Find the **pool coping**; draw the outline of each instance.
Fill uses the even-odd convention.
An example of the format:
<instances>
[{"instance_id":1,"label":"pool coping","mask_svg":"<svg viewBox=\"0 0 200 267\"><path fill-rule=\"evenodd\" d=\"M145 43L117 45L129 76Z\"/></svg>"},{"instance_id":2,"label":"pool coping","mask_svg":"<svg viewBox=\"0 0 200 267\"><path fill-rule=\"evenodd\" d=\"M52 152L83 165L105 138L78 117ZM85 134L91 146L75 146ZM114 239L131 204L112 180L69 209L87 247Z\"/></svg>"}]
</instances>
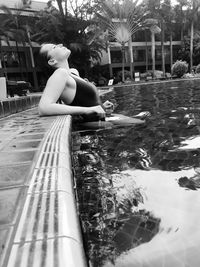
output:
<instances>
[{"instance_id":1,"label":"pool coping","mask_svg":"<svg viewBox=\"0 0 200 267\"><path fill-rule=\"evenodd\" d=\"M16 113L30 109L36 107L39 102L41 95L40 93L31 94L26 96L16 97L12 97L0 100L0 119Z\"/></svg>"},{"instance_id":2,"label":"pool coping","mask_svg":"<svg viewBox=\"0 0 200 267\"><path fill-rule=\"evenodd\" d=\"M88 266L83 246L82 236L74 190L76 185L74 181L73 171L71 161L71 133L72 119L70 115L56 116L53 120L47 117L45 119L51 123L43 138L31 164L27 185L27 189L21 202L21 209L15 229L10 235L11 242L7 252L3 257L3 266L11 267L18 266L36 267L43 266L57 266L84 267Z\"/></svg>"}]
</instances>

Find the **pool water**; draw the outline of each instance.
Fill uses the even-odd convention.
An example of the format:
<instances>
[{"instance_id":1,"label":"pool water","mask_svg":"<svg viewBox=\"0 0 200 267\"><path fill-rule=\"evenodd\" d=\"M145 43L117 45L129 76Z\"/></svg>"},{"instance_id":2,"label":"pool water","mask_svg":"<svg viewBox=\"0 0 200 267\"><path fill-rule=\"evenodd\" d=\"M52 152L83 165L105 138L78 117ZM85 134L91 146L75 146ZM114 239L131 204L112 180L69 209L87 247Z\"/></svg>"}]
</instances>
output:
<instances>
[{"instance_id":1,"label":"pool water","mask_svg":"<svg viewBox=\"0 0 200 267\"><path fill-rule=\"evenodd\" d=\"M115 89L108 99L115 103L115 113L123 114L131 117L140 112L147 111L152 115L146 119L144 124L125 127L117 126L97 129L73 131L73 160L77 190L77 196L85 248L90 266L97 267L187 267L200 267L200 229L199 225L200 217L200 112L200 89L199 85L193 86L183 83L162 83L162 84Z\"/></svg>"}]
</instances>

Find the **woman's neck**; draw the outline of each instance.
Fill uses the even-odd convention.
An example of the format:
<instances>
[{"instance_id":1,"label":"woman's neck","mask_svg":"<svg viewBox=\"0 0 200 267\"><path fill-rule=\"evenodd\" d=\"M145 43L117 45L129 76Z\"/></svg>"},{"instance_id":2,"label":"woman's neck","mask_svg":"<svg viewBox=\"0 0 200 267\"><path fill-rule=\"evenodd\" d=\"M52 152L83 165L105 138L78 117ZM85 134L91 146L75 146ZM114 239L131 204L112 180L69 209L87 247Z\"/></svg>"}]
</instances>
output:
<instances>
[{"instance_id":1,"label":"woman's neck","mask_svg":"<svg viewBox=\"0 0 200 267\"><path fill-rule=\"evenodd\" d=\"M61 61L63 62L59 62L57 65L57 68L63 68L67 70L71 69L69 67L68 61Z\"/></svg>"}]
</instances>

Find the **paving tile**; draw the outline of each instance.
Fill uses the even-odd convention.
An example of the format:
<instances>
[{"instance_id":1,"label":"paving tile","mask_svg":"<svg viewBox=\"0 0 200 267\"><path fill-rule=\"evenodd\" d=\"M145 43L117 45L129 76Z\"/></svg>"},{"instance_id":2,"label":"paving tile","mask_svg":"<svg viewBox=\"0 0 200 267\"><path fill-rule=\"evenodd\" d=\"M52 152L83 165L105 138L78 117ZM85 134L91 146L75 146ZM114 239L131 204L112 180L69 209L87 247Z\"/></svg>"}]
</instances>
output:
<instances>
[{"instance_id":1,"label":"paving tile","mask_svg":"<svg viewBox=\"0 0 200 267\"><path fill-rule=\"evenodd\" d=\"M11 99L10 101L9 99L10 104L10 108L11 114L13 114L17 112L17 108L15 99Z\"/></svg>"},{"instance_id":2,"label":"paving tile","mask_svg":"<svg viewBox=\"0 0 200 267\"><path fill-rule=\"evenodd\" d=\"M2 255L5 247L5 245L6 239L5 241L6 238L8 229L0 229L0 259Z\"/></svg>"},{"instance_id":3,"label":"paving tile","mask_svg":"<svg viewBox=\"0 0 200 267\"><path fill-rule=\"evenodd\" d=\"M11 189L0 190L0 225L5 224L12 224L15 218L18 201L22 188L9 188Z\"/></svg>"},{"instance_id":4,"label":"paving tile","mask_svg":"<svg viewBox=\"0 0 200 267\"><path fill-rule=\"evenodd\" d=\"M15 133L13 133L13 129L12 131L0 131L0 140L3 140L1 141L6 140L13 138L15 135Z\"/></svg>"},{"instance_id":5,"label":"paving tile","mask_svg":"<svg viewBox=\"0 0 200 267\"><path fill-rule=\"evenodd\" d=\"M23 184L25 181L27 179L30 168L30 164L23 164L25 165L19 164L21 165L16 165L6 166L0 167L0 188L2 187L6 187L11 186Z\"/></svg>"},{"instance_id":6,"label":"paving tile","mask_svg":"<svg viewBox=\"0 0 200 267\"><path fill-rule=\"evenodd\" d=\"M27 108L31 108L31 103L30 96L27 96L26 98L27 104Z\"/></svg>"},{"instance_id":7,"label":"paving tile","mask_svg":"<svg viewBox=\"0 0 200 267\"><path fill-rule=\"evenodd\" d=\"M59 238L55 239L39 241L31 243L25 243L22 245L14 244L12 248L11 253L7 267L25 267L23 266L32 267L36 267L40 266L45 267L67 266L72 267L85 267L87 266L84 254L82 245L78 243L72 239L66 238Z\"/></svg>"},{"instance_id":8,"label":"paving tile","mask_svg":"<svg viewBox=\"0 0 200 267\"><path fill-rule=\"evenodd\" d=\"M10 111L10 102L8 101L4 101L2 102L3 104L4 116L7 116L11 114Z\"/></svg>"},{"instance_id":9,"label":"paving tile","mask_svg":"<svg viewBox=\"0 0 200 267\"><path fill-rule=\"evenodd\" d=\"M0 118L3 118L4 117L4 113L2 101L0 101Z\"/></svg>"},{"instance_id":10,"label":"paving tile","mask_svg":"<svg viewBox=\"0 0 200 267\"><path fill-rule=\"evenodd\" d=\"M13 142L9 143L7 147L6 146L6 151L11 150L29 149L35 149L33 148L37 149L39 146L41 142L42 141L36 140L38 141L29 141L19 142L15 140Z\"/></svg>"},{"instance_id":11,"label":"paving tile","mask_svg":"<svg viewBox=\"0 0 200 267\"><path fill-rule=\"evenodd\" d=\"M21 98L21 100L22 110L26 110L27 108L27 102L25 97Z\"/></svg>"},{"instance_id":12,"label":"paving tile","mask_svg":"<svg viewBox=\"0 0 200 267\"><path fill-rule=\"evenodd\" d=\"M4 261L7 250L9 247L9 243L12 231L13 231L13 227L8 225L7 226L3 226L0 230L0 266L3 266L3 261Z\"/></svg>"},{"instance_id":13,"label":"paving tile","mask_svg":"<svg viewBox=\"0 0 200 267\"><path fill-rule=\"evenodd\" d=\"M44 136L44 134L39 133L37 134L25 134L27 135L23 134L19 135L16 137L16 140L41 140Z\"/></svg>"},{"instance_id":14,"label":"paving tile","mask_svg":"<svg viewBox=\"0 0 200 267\"><path fill-rule=\"evenodd\" d=\"M17 112L19 112L23 110L22 107L22 99L21 98L17 98L16 100L16 104Z\"/></svg>"},{"instance_id":15,"label":"paving tile","mask_svg":"<svg viewBox=\"0 0 200 267\"><path fill-rule=\"evenodd\" d=\"M21 151L19 152L0 152L0 166L4 166L10 164L14 164L19 163L28 162L32 161L34 157L35 151Z\"/></svg>"},{"instance_id":16,"label":"paving tile","mask_svg":"<svg viewBox=\"0 0 200 267\"><path fill-rule=\"evenodd\" d=\"M14 240L15 243L24 242L28 242L40 239L61 237L64 236L74 238L77 242L81 242L80 229L79 224L77 220L77 215L75 209L74 197L64 192L47 192L49 193L36 194L28 195L25 203L18 227L15 239Z\"/></svg>"},{"instance_id":17,"label":"paving tile","mask_svg":"<svg viewBox=\"0 0 200 267\"><path fill-rule=\"evenodd\" d=\"M30 129L30 127L27 129L25 129L24 134L29 134L42 133L46 133L47 129L48 131L49 126L45 127L47 128L41 127L35 128L31 127Z\"/></svg>"}]
</instances>

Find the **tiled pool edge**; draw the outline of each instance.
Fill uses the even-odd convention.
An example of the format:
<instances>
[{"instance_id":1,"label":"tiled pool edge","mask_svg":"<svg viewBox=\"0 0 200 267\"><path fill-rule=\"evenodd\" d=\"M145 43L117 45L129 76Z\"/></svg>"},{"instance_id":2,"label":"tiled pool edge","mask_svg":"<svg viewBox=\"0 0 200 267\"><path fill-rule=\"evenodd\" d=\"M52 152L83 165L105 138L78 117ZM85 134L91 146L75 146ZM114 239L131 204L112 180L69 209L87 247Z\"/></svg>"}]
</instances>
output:
<instances>
[{"instance_id":1,"label":"tiled pool edge","mask_svg":"<svg viewBox=\"0 0 200 267\"><path fill-rule=\"evenodd\" d=\"M56 266L83 267L87 266L83 245L82 238L78 216L76 208L71 160L71 116L60 116L56 117L41 143L40 149L36 155L32 164L29 187L24 202L24 206L19 221L9 257L6 266L12 267L17 266L37 267L42 266Z\"/></svg>"},{"instance_id":2,"label":"tiled pool edge","mask_svg":"<svg viewBox=\"0 0 200 267\"><path fill-rule=\"evenodd\" d=\"M6 117L13 114L30 109L37 106L41 97L41 94L31 94L33 95L28 95L26 96L9 98L1 100L0 101L0 118Z\"/></svg>"}]
</instances>

